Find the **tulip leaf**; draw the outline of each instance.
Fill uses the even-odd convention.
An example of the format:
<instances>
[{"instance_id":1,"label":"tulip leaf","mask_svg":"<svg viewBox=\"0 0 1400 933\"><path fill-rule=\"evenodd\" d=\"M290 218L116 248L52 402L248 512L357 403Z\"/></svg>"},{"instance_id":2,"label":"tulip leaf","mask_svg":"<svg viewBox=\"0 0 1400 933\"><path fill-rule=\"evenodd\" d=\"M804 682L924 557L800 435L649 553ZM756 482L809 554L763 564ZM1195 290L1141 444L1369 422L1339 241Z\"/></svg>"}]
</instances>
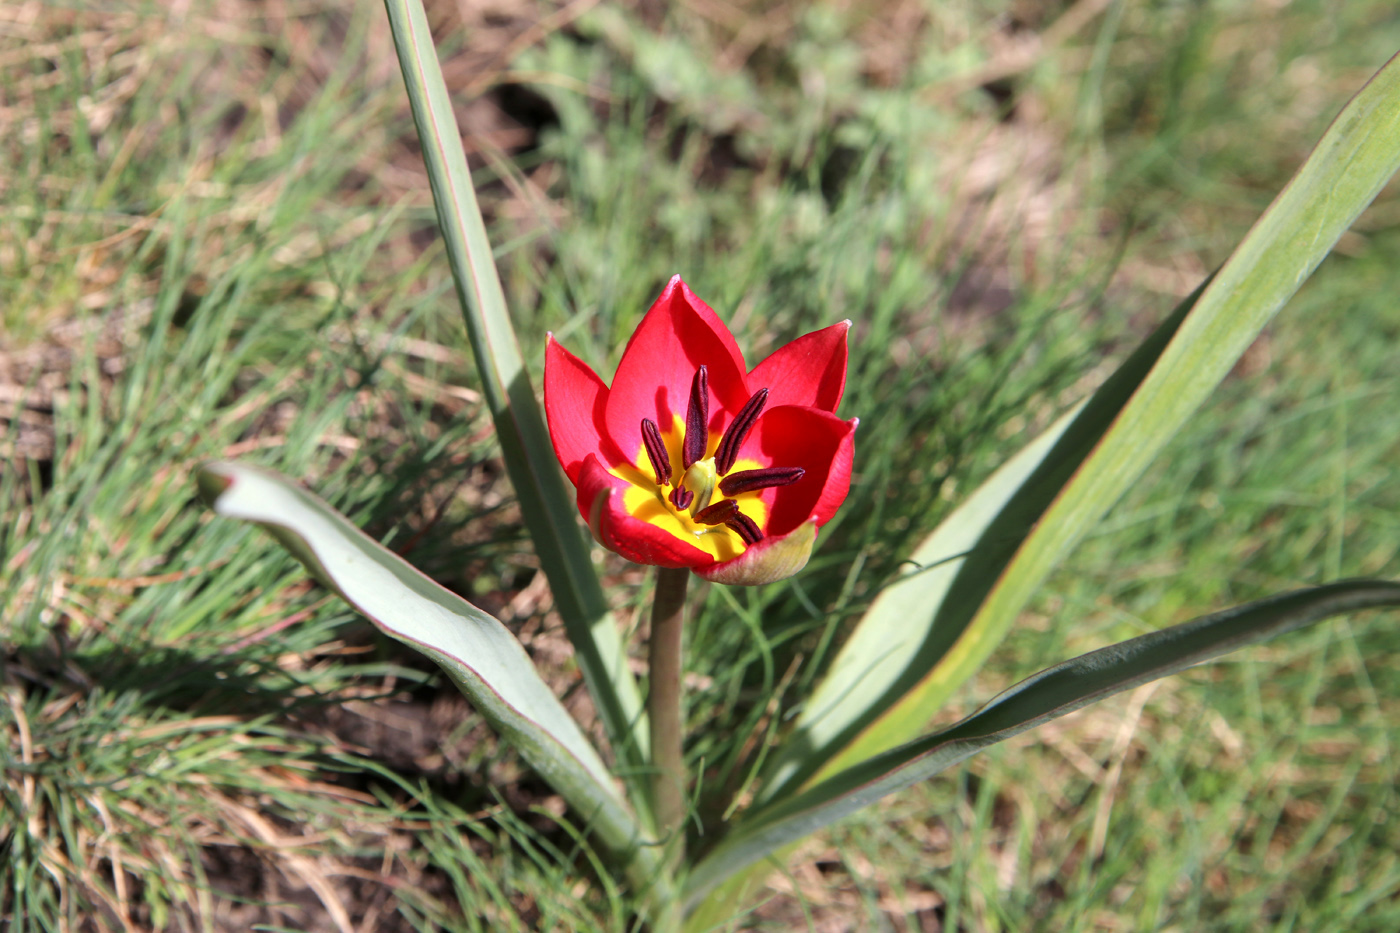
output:
<instances>
[{"instance_id":1,"label":"tulip leaf","mask_svg":"<svg viewBox=\"0 0 1400 933\"><path fill-rule=\"evenodd\" d=\"M439 222L482 386L526 525L589 688L620 763L644 801L648 735L638 689L627 663L625 647L602 592L580 524L574 497L558 465L510 318L491 248L476 199L456 121L421 0L385 0L390 23L424 157Z\"/></svg>"},{"instance_id":2,"label":"tulip leaf","mask_svg":"<svg viewBox=\"0 0 1400 933\"><path fill-rule=\"evenodd\" d=\"M1068 463L1072 457L1059 442L1083 408L1076 407L1018 452L987 479L913 551L905 574L881 592L842 646L821 683L805 703L793 729L775 757L758 803L763 804L807 777L860 728L902 694L900 683L907 689L939 656L933 635L953 629L945 597L960 578L982 580L990 588L989 549L978 544L984 540L995 539L1001 552L1022 540L1029 525L1021 524L1019 535L1009 541L999 528L994 539L988 530L1000 516L1025 511L1015 508L1037 491L1043 508L1053 492L1031 478L1048 463ZM1000 553L1003 566L1010 554ZM968 607L962 622L971 615Z\"/></svg>"},{"instance_id":3,"label":"tulip leaf","mask_svg":"<svg viewBox=\"0 0 1400 933\"><path fill-rule=\"evenodd\" d=\"M873 754L907 741L918 733L931 714L907 700L965 632L983 600L1042 515L1118 416L1129 397L1154 365L1203 290L1199 288L1126 359L1096 393L1035 438L989 477L915 549L910 559L913 568L881 592L841 648L781 748L757 803L767 803L822 771L831 772ZM942 685L932 702L942 703L962 681Z\"/></svg>"},{"instance_id":4,"label":"tulip leaf","mask_svg":"<svg viewBox=\"0 0 1400 933\"><path fill-rule=\"evenodd\" d=\"M630 862L632 881L648 891L665 882L655 847L645 846L645 830L622 799L603 761L582 731L541 678L520 643L499 621L442 587L359 530L325 502L278 474L242 464L213 463L202 466L197 476L201 494L218 515L257 523L268 531L319 579L385 633L433 659L471 701L481 715L569 802L605 844Z\"/></svg>"},{"instance_id":5,"label":"tulip leaf","mask_svg":"<svg viewBox=\"0 0 1400 933\"><path fill-rule=\"evenodd\" d=\"M1044 579L1138 478L1400 166L1400 66L1394 58L1347 104L1297 173L1224 264L1099 389L991 520L979 530L979 513L959 511L920 548L916 563L953 555L939 549L943 539L964 540L982 531L970 554L945 573L920 573L892 587L893 595L873 605L842 652L776 760L785 766L760 799L769 800L804 781L808 784L909 740L987 658ZM879 675L857 689L848 687L903 627L913 627L919 647L907 657L882 659ZM923 594L925 611L912 617L907 611ZM989 480L1005 491L1007 475Z\"/></svg>"},{"instance_id":6,"label":"tulip leaf","mask_svg":"<svg viewBox=\"0 0 1400 933\"><path fill-rule=\"evenodd\" d=\"M1010 688L958 724L865 760L773 805L748 814L744 823L701 859L687 879L687 905L693 908L719 883L738 870L868 804L932 776L983 749L1117 693L1329 617L1375 607L1400 606L1400 583L1362 580L1341 582L1279 595L1206 616L1092 652L1047 669Z\"/></svg>"}]
</instances>

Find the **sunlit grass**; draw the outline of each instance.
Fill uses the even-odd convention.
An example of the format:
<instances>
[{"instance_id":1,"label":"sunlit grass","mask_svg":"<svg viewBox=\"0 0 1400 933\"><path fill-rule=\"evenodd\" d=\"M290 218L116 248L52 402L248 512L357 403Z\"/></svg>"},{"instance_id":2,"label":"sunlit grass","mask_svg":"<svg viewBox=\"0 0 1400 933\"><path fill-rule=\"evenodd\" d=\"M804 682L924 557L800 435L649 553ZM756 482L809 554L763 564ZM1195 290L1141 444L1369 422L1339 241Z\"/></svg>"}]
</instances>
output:
<instances>
[{"instance_id":1,"label":"sunlit grass","mask_svg":"<svg viewBox=\"0 0 1400 933\"><path fill-rule=\"evenodd\" d=\"M238 16L198 3L179 25L156 7L46 13L4 39L0 209L0 401L0 633L5 645L4 912L42 930L68 924L335 929L339 913L389 929L627 929L632 907L546 790L494 743L433 673L368 633L262 537L209 519L194 502L188 468L205 457L239 455L301 477L372 532L518 628L556 687L589 713L515 518L465 356L395 67L376 5ZM1400 42L1384 4L1284 8L1115 6L983 93L957 77L1019 58L991 11L956 5L879 14L817 8L752 30L703 6L680 6L659 23L607 6L500 62L466 37L454 86L480 88L509 66L549 117L527 151L504 130L466 120L523 349L535 366L548 328L606 374L658 287L676 271L728 319L753 363L795 334L848 317L855 322L845 415L862 417L853 495L803 577L755 592L707 589L690 637L692 759L709 789L742 786L755 749L910 546L1027 435L1084 392L1241 234L1345 98ZM1329 624L1078 716L887 803L814 840L751 922L773 930L833 916L854 927L1005 929L1394 929L1397 916L1393 631L1367 618ZM1186 432L1057 577L964 703L1064 656L1282 588L1349 575L1395 575L1397 399L1394 198L1371 211ZM636 567L607 565L623 606L646 586Z\"/></svg>"}]
</instances>

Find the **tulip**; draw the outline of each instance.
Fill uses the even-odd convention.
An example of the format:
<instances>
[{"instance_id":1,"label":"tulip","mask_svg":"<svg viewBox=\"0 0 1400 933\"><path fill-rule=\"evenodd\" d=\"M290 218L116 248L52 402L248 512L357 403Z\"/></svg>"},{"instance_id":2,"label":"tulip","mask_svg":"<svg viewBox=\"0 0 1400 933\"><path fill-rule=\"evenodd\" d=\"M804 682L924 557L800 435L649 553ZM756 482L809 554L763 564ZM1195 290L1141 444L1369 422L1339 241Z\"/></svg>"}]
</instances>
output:
<instances>
[{"instance_id":1,"label":"tulip","mask_svg":"<svg viewBox=\"0 0 1400 933\"><path fill-rule=\"evenodd\" d=\"M805 567L820 527L830 519L848 494L856 419L845 421L834 414L844 391L849 320L806 335L781 347L750 372L733 336L717 314L675 276L643 318L623 354L611 387L549 335L545 370L545 407L555 452L577 491L577 503L595 538L606 548L638 563L688 569L711 581L751 585L784 579Z\"/></svg>"}]
</instances>

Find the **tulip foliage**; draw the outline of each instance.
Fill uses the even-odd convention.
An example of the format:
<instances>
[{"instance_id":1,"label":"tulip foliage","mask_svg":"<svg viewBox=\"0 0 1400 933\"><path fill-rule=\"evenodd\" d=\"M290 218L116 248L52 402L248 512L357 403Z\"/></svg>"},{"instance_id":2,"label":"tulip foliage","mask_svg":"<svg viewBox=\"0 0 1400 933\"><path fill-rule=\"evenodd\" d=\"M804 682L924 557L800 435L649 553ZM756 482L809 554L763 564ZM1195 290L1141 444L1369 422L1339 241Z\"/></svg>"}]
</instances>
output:
<instances>
[{"instance_id":1,"label":"tulip foliage","mask_svg":"<svg viewBox=\"0 0 1400 933\"><path fill-rule=\"evenodd\" d=\"M557 789L612 857L654 929L722 929L793 842L856 809L957 763L981 749L1117 692L1338 613L1400 604L1400 584L1352 580L1296 591L1215 613L1065 662L1024 681L953 727L926 734L925 726L953 691L980 667L1050 571L1139 476L1400 165L1400 65L1388 64L1347 106L1295 177L1222 267L1175 311L1098 390L1023 448L976 490L910 555L910 571L890 582L861 619L773 749L747 799L697 853L684 851L684 817L660 802L692 800L693 783L678 760L680 719L656 699L668 691L678 710L680 658L652 645L653 670L646 705L596 577L588 539L629 560L659 568L654 631L683 617L685 582L692 574L714 585L777 585L803 569L852 482L857 420L841 416L848 339L860 340L861 322L840 322L784 345L751 369L720 315L675 277L642 319L609 386L551 335L545 348L543 416L515 339L425 18L418 0L389 0L387 7L479 373L522 510L610 743L601 754L572 720L501 624L426 578L294 483L249 466L213 463L201 469L200 490L218 513L264 525L321 580L387 633L433 657L501 734Z\"/></svg>"}]
</instances>

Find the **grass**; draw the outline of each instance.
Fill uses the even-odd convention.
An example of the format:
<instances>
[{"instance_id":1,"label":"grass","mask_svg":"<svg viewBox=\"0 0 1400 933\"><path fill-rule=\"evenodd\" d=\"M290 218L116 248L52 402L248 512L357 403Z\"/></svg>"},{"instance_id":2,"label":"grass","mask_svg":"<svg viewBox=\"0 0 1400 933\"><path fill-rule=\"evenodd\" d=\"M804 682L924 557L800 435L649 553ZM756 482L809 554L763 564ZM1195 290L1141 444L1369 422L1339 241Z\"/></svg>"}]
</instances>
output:
<instances>
[{"instance_id":1,"label":"grass","mask_svg":"<svg viewBox=\"0 0 1400 933\"><path fill-rule=\"evenodd\" d=\"M376 638L263 537L209 517L193 500L192 463L239 455L302 477L369 531L512 625L581 718L592 716L517 523L467 361L381 11L375 6L194 4L180 18L159 6L0 12L0 146L11 171L0 179L0 634L4 647L3 911L32 929L629 929L633 910L568 814L420 660ZM676 270L729 320L752 362L797 333L846 317L856 322L845 413L861 416L856 485L806 575L760 591L707 588L690 634L692 760L708 792L745 783L752 736L778 724L855 615L924 532L1033 430L1091 387L1239 238L1349 93L1400 44L1400 28L1384 5L1111 5L1066 35L1078 11L891 3L862 7L775 7L758 16L703 2L668 9L507 6L492 18L434 5L527 359L539 361L547 328L605 374L658 287ZM746 922L755 929L1395 929L1397 914L1394 628L1378 617L1332 623L1086 712L889 801L812 841ZM1389 298L1399 246L1394 195L1384 197L1254 348L1208 408L1058 576L965 698L967 707L1031 670L1109 641L1301 583L1396 572L1397 311ZM640 569L610 562L608 582L635 627L648 583Z\"/></svg>"}]
</instances>

